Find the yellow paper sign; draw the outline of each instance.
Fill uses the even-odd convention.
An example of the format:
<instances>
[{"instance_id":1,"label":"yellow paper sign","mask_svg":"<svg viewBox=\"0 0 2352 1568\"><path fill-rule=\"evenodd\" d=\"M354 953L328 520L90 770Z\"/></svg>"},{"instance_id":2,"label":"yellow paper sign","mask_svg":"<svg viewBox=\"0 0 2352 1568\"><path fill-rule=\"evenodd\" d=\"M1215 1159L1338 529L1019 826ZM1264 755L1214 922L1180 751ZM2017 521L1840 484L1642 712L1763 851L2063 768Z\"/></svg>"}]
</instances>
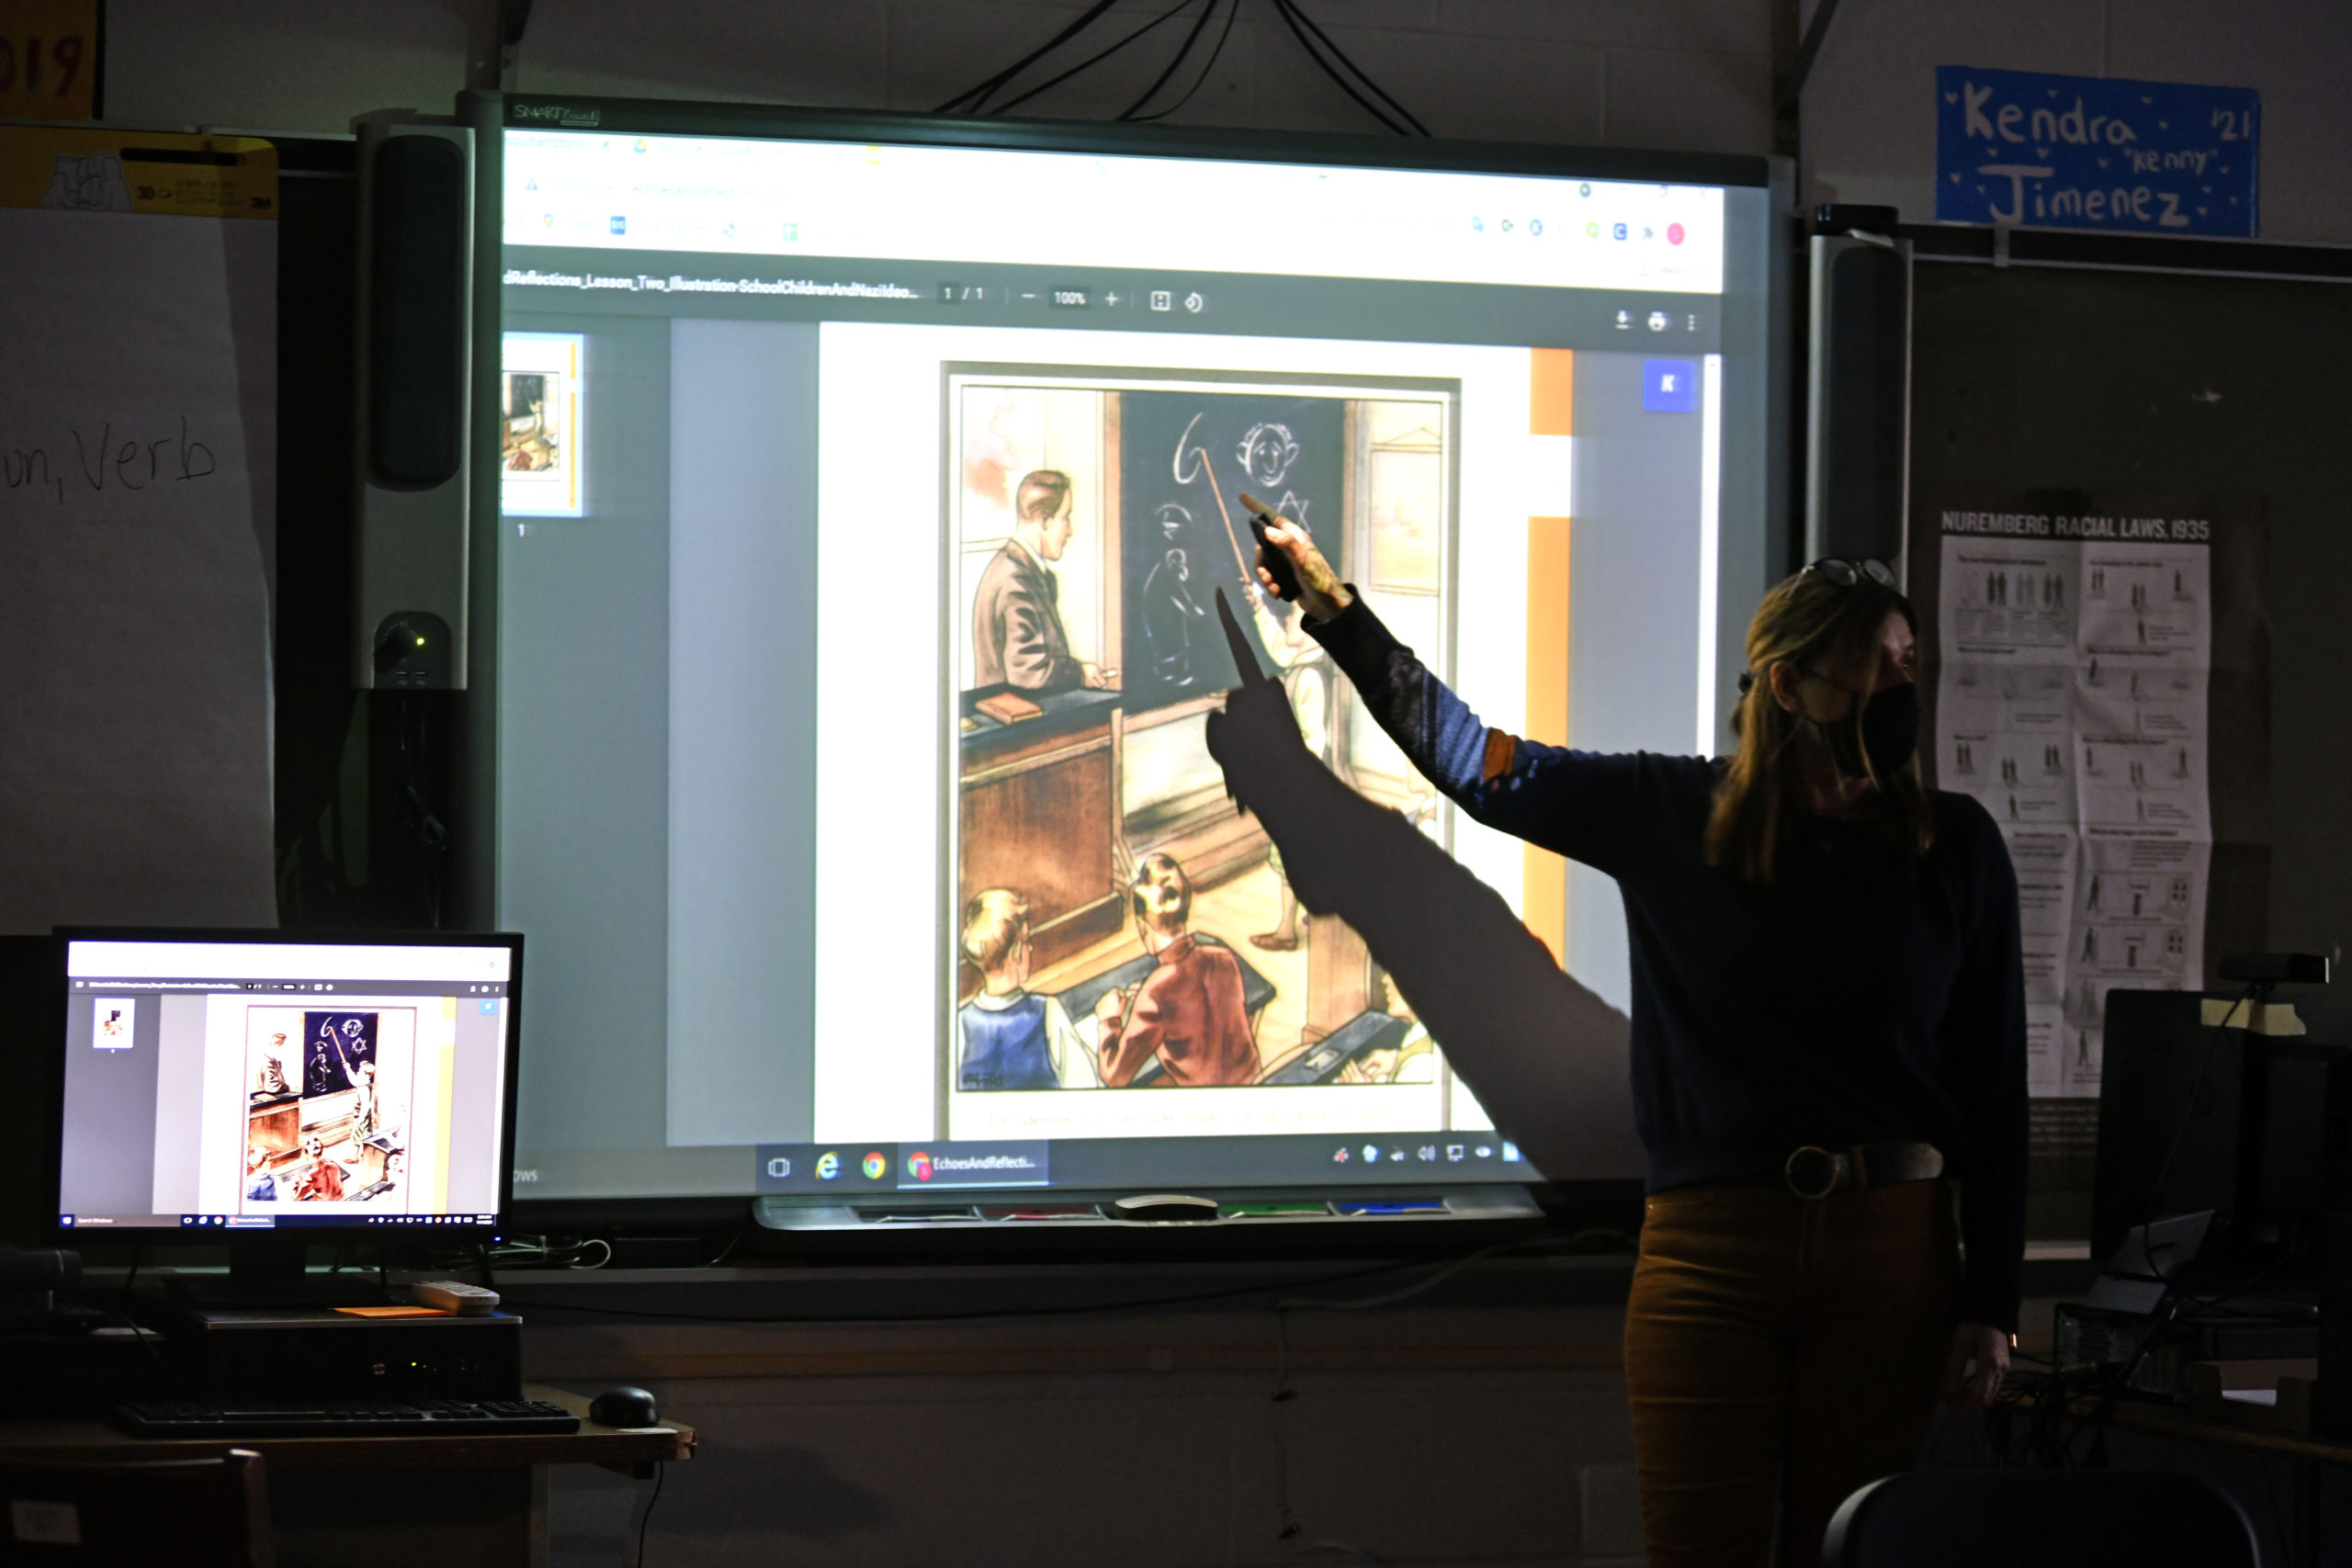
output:
<instances>
[{"instance_id":1,"label":"yellow paper sign","mask_svg":"<svg viewBox=\"0 0 2352 1568\"><path fill-rule=\"evenodd\" d=\"M96 85L99 79L100 32L98 23L101 0L0 0L0 118L88 120L96 118Z\"/></svg>"},{"instance_id":2,"label":"yellow paper sign","mask_svg":"<svg viewBox=\"0 0 2352 1568\"><path fill-rule=\"evenodd\" d=\"M38 127L0 127L0 207L267 220L277 217L277 153L274 144L263 139Z\"/></svg>"}]
</instances>

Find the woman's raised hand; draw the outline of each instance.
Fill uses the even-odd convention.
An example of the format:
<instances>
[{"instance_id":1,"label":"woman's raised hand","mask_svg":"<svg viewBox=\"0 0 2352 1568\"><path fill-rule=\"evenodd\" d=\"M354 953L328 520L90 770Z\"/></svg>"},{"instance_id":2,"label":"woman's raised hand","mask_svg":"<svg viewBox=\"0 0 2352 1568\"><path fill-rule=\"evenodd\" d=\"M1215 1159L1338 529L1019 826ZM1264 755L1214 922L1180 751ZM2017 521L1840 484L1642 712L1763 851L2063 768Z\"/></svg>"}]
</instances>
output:
<instances>
[{"instance_id":1,"label":"woman's raised hand","mask_svg":"<svg viewBox=\"0 0 2352 1568\"><path fill-rule=\"evenodd\" d=\"M1265 522L1254 573L1266 592L1279 592L1279 583L1267 560L1268 550L1278 549L1287 559L1299 584L1298 603L1306 615L1318 621L1335 617L1353 601L1351 594L1306 531L1296 524L1263 507L1244 493L1241 501Z\"/></svg>"}]
</instances>

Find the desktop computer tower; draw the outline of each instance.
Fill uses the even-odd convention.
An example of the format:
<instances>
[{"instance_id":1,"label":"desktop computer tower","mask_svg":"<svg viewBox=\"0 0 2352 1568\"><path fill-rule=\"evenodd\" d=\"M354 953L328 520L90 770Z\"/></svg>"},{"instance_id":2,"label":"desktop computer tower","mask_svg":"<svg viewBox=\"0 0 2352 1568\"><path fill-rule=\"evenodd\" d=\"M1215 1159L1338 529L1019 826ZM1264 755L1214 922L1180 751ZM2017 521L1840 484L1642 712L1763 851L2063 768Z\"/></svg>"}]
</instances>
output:
<instances>
[{"instance_id":1,"label":"desktop computer tower","mask_svg":"<svg viewBox=\"0 0 2352 1568\"><path fill-rule=\"evenodd\" d=\"M191 1310L179 1314L169 1331L175 1359L191 1382L211 1399L250 1403L314 1401L325 1403L431 1400L509 1401L521 1398L521 1317L503 1313L469 1316L360 1317L325 1308L236 1311Z\"/></svg>"}]
</instances>

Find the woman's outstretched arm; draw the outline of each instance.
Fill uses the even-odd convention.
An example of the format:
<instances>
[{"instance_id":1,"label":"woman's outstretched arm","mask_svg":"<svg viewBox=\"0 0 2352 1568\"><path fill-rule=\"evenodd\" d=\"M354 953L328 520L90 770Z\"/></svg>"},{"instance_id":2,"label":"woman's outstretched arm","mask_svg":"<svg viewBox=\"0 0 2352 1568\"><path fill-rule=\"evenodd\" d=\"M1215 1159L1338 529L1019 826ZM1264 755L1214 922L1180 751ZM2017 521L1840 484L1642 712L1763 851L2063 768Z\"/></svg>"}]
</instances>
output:
<instances>
[{"instance_id":1,"label":"woman's outstretched arm","mask_svg":"<svg viewBox=\"0 0 2352 1568\"><path fill-rule=\"evenodd\" d=\"M1533 742L1487 724L1382 624L1367 604L1340 581L1307 535L1283 520L1268 524L1257 570L1261 583L1271 592L1277 586L1264 557L1269 548L1283 552L1297 577L1306 628L1331 655L1377 722L1429 782L1487 826L1614 874L1637 834L1630 831L1632 816L1661 798L1645 783L1646 771L1679 764L1672 759L1585 752Z\"/></svg>"}]
</instances>

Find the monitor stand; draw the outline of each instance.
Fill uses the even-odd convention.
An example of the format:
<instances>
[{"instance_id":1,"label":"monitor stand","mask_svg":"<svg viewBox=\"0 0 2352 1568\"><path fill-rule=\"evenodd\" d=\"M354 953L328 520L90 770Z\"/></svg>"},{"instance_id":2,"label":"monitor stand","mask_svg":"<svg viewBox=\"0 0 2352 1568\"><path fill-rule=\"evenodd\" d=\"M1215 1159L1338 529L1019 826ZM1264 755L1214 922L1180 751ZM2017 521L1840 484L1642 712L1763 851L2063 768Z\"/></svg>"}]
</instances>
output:
<instances>
[{"instance_id":1,"label":"monitor stand","mask_svg":"<svg viewBox=\"0 0 2352 1568\"><path fill-rule=\"evenodd\" d=\"M207 1310L263 1310L388 1304L390 1299L376 1271L315 1272L307 1270L308 1245L298 1230L244 1233L230 1237L230 1267L227 1278L179 1275L174 1278L173 1295L185 1304Z\"/></svg>"}]
</instances>

